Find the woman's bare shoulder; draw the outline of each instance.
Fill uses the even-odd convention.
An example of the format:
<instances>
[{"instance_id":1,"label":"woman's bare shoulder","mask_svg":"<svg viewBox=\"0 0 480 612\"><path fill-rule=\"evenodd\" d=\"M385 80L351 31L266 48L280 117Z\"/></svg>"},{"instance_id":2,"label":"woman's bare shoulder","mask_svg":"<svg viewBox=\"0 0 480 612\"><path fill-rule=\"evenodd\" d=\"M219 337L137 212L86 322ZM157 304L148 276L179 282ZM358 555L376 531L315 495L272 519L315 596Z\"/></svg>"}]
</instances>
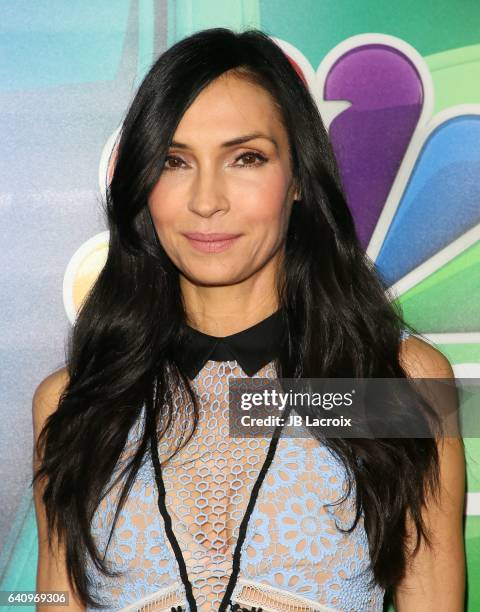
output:
<instances>
[{"instance_id":1,"label":"woman's bare shoulder","mask_svg":"<svg viewBox=\"0 0 480 612\"><path fill-rule=\"evenodd\" d=\"M33 419L35 428L42 424L49 415L57 409L60 398L68 383L69 379L67 368L65 367L56 371L49 375L40 382L36 388L33 397L32 405Z\"/></svg>"},{"instance_id":2,"label":"woman's bare shoulder","mask_svg":"<svg viewBox=\"0 0 480 612\"><path fill-rule=\"evenodd\" d=\"M399 356L402 367L414 378L453 378L454 376L451 365L446 356L439 350L424 340L413 335L410 335L400 343L400 352Z\"/></svg>"}]
</instances>

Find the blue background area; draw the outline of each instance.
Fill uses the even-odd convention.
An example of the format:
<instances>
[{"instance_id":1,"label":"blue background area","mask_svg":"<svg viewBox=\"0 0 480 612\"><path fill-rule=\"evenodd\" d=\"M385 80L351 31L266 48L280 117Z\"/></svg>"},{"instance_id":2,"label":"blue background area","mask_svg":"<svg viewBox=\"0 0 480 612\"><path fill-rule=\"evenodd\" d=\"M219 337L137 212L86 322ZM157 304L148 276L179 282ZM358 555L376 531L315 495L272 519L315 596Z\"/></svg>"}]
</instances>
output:
<instances>
[{"instance_id":1,"label":"blue background area","mask_svg":"<svg viewBox=\"0 0 480 612\"><path fill-rule=\"evenodd\" d=\"M90 0L38 0L34 2L25 0L13 2L3 2L0 11L0 86L3 90L11 90L53 87L113 79L117 71L123 46L130 2L126 0L117 0L113 3Z\"/></svg>"}]
</instances>

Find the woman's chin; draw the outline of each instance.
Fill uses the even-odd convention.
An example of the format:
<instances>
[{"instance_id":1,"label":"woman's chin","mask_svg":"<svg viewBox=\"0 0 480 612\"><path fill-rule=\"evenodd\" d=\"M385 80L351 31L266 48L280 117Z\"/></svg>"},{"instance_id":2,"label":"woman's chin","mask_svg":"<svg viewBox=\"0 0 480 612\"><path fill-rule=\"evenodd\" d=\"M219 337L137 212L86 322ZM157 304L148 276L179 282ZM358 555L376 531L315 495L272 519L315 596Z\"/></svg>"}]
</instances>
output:
<instances>
[{"instance_id":1,"label":"woman's chin","mask_svg":"<svg viewBox=\"0 0 480 612\"><path fill-rule=\"evenodd\" d=\"M201 271L190 270L181 273L193 284L199 286L219 286L232 285L241 281L248 276L248 274L244 276L234 273L230 270L221 269L215 270L216 266L211 265L207 271L204 266Z\"/></svg>"}]
</instances>

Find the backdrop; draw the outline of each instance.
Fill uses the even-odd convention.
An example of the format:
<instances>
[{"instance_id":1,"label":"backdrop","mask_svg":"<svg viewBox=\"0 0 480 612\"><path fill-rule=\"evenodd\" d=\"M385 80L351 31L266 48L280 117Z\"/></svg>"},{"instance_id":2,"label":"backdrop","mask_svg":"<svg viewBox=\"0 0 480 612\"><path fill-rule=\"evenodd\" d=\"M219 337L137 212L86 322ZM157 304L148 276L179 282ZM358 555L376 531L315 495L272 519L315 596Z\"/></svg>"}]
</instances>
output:
<instances>
[{"instance_id":1,"label":"backdrop","mask_svg":"<svg viewBox=\"0 0 480 612\"><path fill-rule=\"evenodd\" d=\"M474 0L404 0L401 4L370 0L101 0L17 0L0 4L0 214L1 222L0 365L1 450L0 589L34 590L37 556L37 536L30 483L32 438L31 407L32 392L43 377L63 365L65 337L79 303L105 259L107 239L100 203L106 172L106 160L127 107L151 63L167 46L199 29L217 26L262 28L279 43L304 76L315 97L333 143L360 239L404 308L405 316L449 357L457 377L480 377L480 30L480 4ZM480 439L467 437L468 484L466 534L469 585L467 610L480 610Z\"/></svg>"}]
</instances>

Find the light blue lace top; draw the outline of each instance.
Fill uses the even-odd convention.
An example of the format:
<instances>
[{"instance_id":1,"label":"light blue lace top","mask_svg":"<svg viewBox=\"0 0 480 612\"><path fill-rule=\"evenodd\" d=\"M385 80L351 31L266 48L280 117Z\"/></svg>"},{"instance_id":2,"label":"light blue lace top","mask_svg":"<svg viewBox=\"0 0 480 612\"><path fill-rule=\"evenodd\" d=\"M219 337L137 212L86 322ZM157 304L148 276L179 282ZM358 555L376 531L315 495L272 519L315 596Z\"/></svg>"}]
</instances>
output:
<instances>
[{"instance_id":1,"label":"light blue lace top","mask_svg":"<svg viewBox=\"0 0 480 612\"><path fill-rule=\"evenodd\" d=\"M350 527L354 516L354 494L337 507L323 505L339 499L346 490L346 475L343 466L333 452L312 437L286 437L282 435L252 511L241 550L239 576L230 600L239 604L237 609L288 612L338 611L377 612L383 609L384 590L369 583L372 578L367 537L362 518L352 533L343 534L334 526ZM209 360L192 382L200 398L200 419L195 436L162 470L166 493L165 502L172 519L172 526L183 554L198 610L202 612L217 612L232 570L232 554L253 485L264 462L269 443L268 438L228 438L228 379L247 377L236 361L213 361ZM97 596L103 598L108 610L190 610L177 561L159 511L154 469L149 457L139 472L108 547L106 557L114 568L124 572L120 577L110 578L103 576L90 563L87 569ZM105 550L116 503L117 486L102 502L94 516L92 530L101 551ZM160 460L165 460L177 446L170 443L182 433L180 421L158 447ZM125 458L141 432L142 421L131 431L125 454ZM259 377L275 378L272 361L255 374ZM190 410L190 404L178 401L177 410Z\"/></svg>"}]
</instances>

